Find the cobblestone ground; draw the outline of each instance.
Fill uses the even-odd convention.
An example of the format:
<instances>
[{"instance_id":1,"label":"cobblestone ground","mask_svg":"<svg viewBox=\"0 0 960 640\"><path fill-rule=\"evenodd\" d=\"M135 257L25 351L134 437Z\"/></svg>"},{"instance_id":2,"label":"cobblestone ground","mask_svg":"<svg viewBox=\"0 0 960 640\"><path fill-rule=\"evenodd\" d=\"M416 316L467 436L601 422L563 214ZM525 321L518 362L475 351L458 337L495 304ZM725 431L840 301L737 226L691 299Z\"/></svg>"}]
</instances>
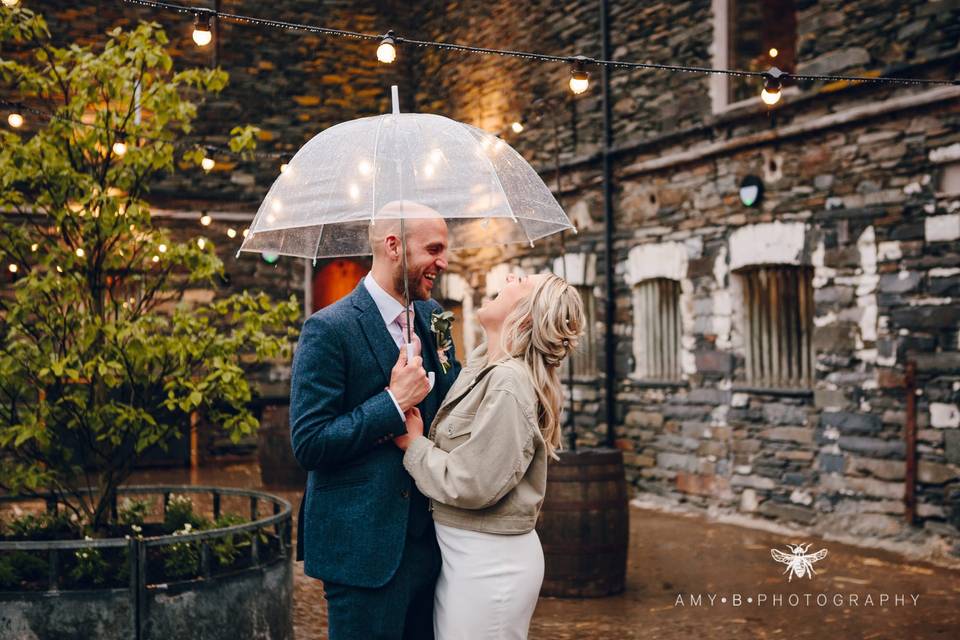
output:
<instances>
[{"instance_id":1,"label":"cobblestone ground","mask_svg":"<svg viewBox=\"0 0 960 640\"><path fill-rule=\"evenodd\" d=\"M702 640L737 638L819 638L844 639L959 638L960 630L960 572L906 559L888 552L862 549L810 537L800 540L786 539L780 534L712 522L702 517L631 508L631 539L626 592L615 597L585 600L541 598L530 628L530 638L550 640L592 638L614 639L695 638ZM320 640L326 638L326 616L321 583L303 575L301 563L296 563L294 617L297 640ZM190 475L189 471L165 470L138 474L137 482L186 482L260 488L257 465L235 465ZM828 548L828 556L816 564L817 576L789 581L772 557L769 549L800 542L812 542L811 551ZM296 509L300 491L265 487L267 491L287 497Z\"/></svg>"}]
</instances>

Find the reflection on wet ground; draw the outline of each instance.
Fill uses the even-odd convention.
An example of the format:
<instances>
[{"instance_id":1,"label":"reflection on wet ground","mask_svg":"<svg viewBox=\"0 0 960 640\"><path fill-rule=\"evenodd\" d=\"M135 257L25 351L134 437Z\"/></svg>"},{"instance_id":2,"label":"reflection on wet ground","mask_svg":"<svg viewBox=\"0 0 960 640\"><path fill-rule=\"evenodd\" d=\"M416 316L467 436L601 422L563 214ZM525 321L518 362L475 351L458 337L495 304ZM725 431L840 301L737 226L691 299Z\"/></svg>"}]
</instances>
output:
<instances>
[{"instance_id":1,"label":"reflection on wet ground","mask_svg":"<svg viewBox=\"0 0 960 640\"><path fill-rule=\"evenodd\" d=\"M889 638L960 638L960 572L912 561L888 552L861 549L815 538L800 540L785 539L779 534L712 522L705 518L631 508L631 547L626 591L618 596L584 600L541 598L529 631L532 639L621 638L625 639L670 638L790 638L874 639ZM290 500L295 516L300 498L300 488L263 487L256 463L212 467L193 473L185 469L139 471L131 483L208 484L262 489ZM297 640L326 639L326 618L321 583L303 575L301 563L296 563L294 616ZM788 583L785 567L771 557L771 547L788 552L786 543L812 542L811 551L828 548L828 556L814 565L817 573L812 579L794 577Z\"/></svg>"}]
</instances>

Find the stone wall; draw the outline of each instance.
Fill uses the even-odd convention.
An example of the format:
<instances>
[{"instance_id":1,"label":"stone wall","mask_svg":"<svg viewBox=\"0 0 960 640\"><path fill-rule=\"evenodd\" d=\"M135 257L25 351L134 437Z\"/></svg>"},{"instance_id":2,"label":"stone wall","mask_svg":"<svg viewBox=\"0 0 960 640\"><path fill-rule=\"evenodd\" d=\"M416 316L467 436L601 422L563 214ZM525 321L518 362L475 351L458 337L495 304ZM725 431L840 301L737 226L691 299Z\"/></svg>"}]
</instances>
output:
<instances>
[{"instance_id":1,"label":"stone wall","mask_svg":"<svg viewBox=\"0 0 960 640\"><path fill-rule=\"evenodd\" d=\"M781 105L769 112L758 102L715 113L711 107L711 81L705 77L616 70L611 77L614 123L617 410L616 445L625 451L629 478L638 491L704 507L714 506L856 536L904 537L904 485L905 363L917 362L918 520L925 531L956 541L960 524L960 432L956 428L960 395L958 197L937 192L947 161L956 161L960 127L960 92L953 88L800 85L789 88ZM813 73L875 72L947 78L956 67L958 6L926 3L804 2L798 11L798 70ZM803 237L799 256L780 238L770 244L773 252L742 242L756 263L796 261L813 271L813 383L799 389L767 389L745 383L742 302L730 240L739 229L776 222L799 224ZM566 243L571 252L598 253L597 273L603 273L600 173L600 88L597 84L559 110L561 134L556 140L548 119L508 138L553 183L553 144L562 145L562 203L581 231ZM445 52L424 52L422 64L445 89L428 92L444 99L449 115L497 131L519 116L535 95L564 96L566 70L491 57L462 61ZM637 380L632 340L636 328L630 283L630 250L655 243L673 243L684 249L682 376L675 384ZM501 2L503 20L475 24L427 14L436 37L490 46L529 47L544 53L600 55L596 3L572 2L562 12ZM710 1L679 3L617 3L612 13L614 58L708 66L714 43ZM604 441L602 375L576 385L576 417L581 445ZM550 240L531 251L505 252L473 267L483 270L505 260L531 272L547 269L560 244ZM763 178L767 193L760 209L745 208L737 197L740 180L750 173ZM593 290L598 299L597 335L602 338L602 276ZM761 240L773 227L755 227ZM469 14L477 2L458 5Z\"/></svg>"}]
</instances>

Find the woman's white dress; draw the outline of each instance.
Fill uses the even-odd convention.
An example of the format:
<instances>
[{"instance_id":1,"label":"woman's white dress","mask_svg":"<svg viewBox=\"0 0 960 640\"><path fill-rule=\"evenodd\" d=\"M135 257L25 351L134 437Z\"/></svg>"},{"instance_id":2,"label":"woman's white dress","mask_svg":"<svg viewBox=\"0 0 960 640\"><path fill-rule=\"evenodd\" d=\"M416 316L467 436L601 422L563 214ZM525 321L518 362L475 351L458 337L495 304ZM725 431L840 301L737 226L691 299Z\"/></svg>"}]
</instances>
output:
<instances>
[{"instance_id":1,"label":"woman's white dress","mask_svg":"<svg viewBox=\"0 0 960 640\"><path fill-rule=\"evenodd\" d=\"M474 640L525 639L538 598L544 574L544 559L541 545L535 530L519 535L496 534L462 529L434 523L443 563L435 591L434 614L434 629L436 640Z\"/></svg>"}]
</instances>

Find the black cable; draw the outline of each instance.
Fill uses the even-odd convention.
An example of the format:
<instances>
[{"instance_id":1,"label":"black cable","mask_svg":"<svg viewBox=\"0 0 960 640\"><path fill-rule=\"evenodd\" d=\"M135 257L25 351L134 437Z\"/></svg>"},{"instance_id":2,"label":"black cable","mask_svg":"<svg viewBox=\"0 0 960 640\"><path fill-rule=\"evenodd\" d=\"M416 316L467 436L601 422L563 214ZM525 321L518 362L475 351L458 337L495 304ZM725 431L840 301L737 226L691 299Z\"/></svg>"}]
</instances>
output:
<instances>
[{"instance_id":1,"label":"black cable","mask_svg":"<svg viewBox=\"0 0 960 640\"><path fill-rule=\"evenodd\" d=\"M504 49L498 49L444 42L420 40L393 35L394 41L398 44L406 43L420 47L428 47L443 50L501 56L540 61L571 64L577 61L586 64L625 69L638 69L762 78L766 76L767 72L639 62L598 59L582 56L559 56ZM125 3L184 14L204 13L239 24L257 25L280 29L374 41L382 40L385 36L381 34L371 34L344 30L216 11L205 8L191 7L155 0L121 0ZM844 76L801 74L785 74L790 79L808 81L887 83L910 85L959 85L960 80L940 80L921 78L899 78L879 76Z\"/></svg>"}]
</instances>

